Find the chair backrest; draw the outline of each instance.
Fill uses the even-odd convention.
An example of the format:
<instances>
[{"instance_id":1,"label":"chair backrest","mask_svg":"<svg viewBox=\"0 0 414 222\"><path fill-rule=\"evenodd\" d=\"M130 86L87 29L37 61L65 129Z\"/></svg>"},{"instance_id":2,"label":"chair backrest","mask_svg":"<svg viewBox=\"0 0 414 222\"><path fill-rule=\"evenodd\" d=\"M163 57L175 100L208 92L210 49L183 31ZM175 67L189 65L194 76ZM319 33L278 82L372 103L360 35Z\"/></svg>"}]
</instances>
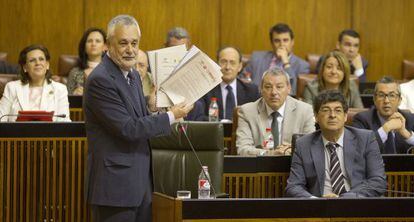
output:
<instances>
[{"instance_id":1,"label":"chair backrest","mask_svg":"<svg viewBox=\"0 0 414 222\"><path fill-rule=\"evenodd\" d=\"M297 99L301 99L303 98L303 94L306 84L307 84L313 80L314 80L317 78L318 74L299 74L297 78L297 88L296 97ZM359 86L359 79L358 77L354 75L350 75L350 81L355 81L356 85Z\"/></svg>"},{"instance_id":2,"label":"chair backrest","mask_svg":"<svg viewBox=\"0 0 414 222\"><path fill-rule=\"evenodd\" d=\"M237 137L236 135L238 124L238 118L239 106L238 106L233 109L232 130L231 139L231 144L228 153L230 155L237 155L237 151L236 142Z\"/></svg>"},{"instance_id":3,"label":"chair backrest","mask_svg":"<svg viewBox=\"0 0 414 222\"><path fill-rule=\"evenodd\" d=\"M359 88L360 94L374 94L374 90L375 88L376 82L360 82L359 84Z\"/></svg>"},{"instance_id":4,"label":"chair backrest","mask_svg":"<svg viewBox=\"0 0 414 222\"><path fill-rule=\"evenodd\" d=\"M367 108L349 108L348 111L347 116L346 125L352 125L352 120L355 115L360 112L368 110Z\"/></svg>"},{"instance_id":5,"label":"chair backrest","mask_svg":"<svg viewBox=\"0 0 414 222\"><path fill-rule=\"evenodd\" d=\"M317 64L321 56L320 54L307 54L306 56L306 60L309 64L310 66L310 73L315 74L317 74Z\"/></svg>"},{"instance_id":6,"label":"chair backrest","mask_svg":"<svg viewBox=\"0 0 414 222\"><path fill-rule=\"evenodd\" d=\"M156 192L160 192L172 196L176 196L176 190L190 190L193 197L197 197L197 188L198 177L201 171L199 164L195 156L191 150L190 146L185 136L178 128L177 124L172 124L172 133L168 136L154 138L150 140L152 150L152 154L154 186ZM221 123L205 122L190 122L181 123L185 126L187 134L197 153L202 163L209 167L209 173L215 190L217 194L221 192L221 181L223 170L224 149L223 145L223 126Z\"/></svg>"},{"instance_id":7,"label":"chair backrest","mask_svg":"<svg viewBox=\"0 0 414 222\"><path fill-rule=\"evenodd\" d=\"M251 54L242 54L242 62L243 68L248 65L249 61L250 63Z\"/></svg>"},{"instance_id":8,"label":"chair backrest","mask_svg":"<svg viewBox=\"0 0 414 222\"><path fill-rule=\"evenodd\" d=\"M304 135L307 135L305 134L300 133L296 133L292 135L291 146L292 144L291 149L291 155L293 155L295 151L296 145L296 143L297 139Z\"/></svg>"},{"instance_id":9,"label":"chair backrest","mask_svg":"<svg viewBox=\"0 0 414 222\"><path fill-rule=\"evenodd\" d=\"M374 98L373 100L374 95L372 94L360 94L360 95L364 108L369 108L373 106L374 104Z\"/></svg>"},{"instance_id":10,"label":"chair backrest","mask_svg":"<svg viewBox=\"0 0 414 222\"><path fill-rule=\"evenodd\" d=\"M78 65L78 56L76 55L66 55L64 54L59 56L58 65L58 75L53 75L52 78L55 81L60 82L64 84L66 84L69 73L71 69Z\"/></svg>"},{"instance_id":11,"label":"chair backrest","mask_svg":"<svg viewBox=\"0 0 414 222\"><path fill-rule=\"evenodd\" d=\"M7 61L7 53L3 52L0 52L0 61Z\"/></svg>"},{"instance_id":12,"label":"chair backrest","mask_svg":"<svg viewBox=\"0 0 414 222\"><path fill-rule=\"evenodd\" d=\"M402 79L406 81L413 79L414 79L414 61L407 60L403 60L402 75Z\"/></svg>"},{"instance_id":13,"label":"chair backrest","mask_svg":"<svg viewBox=\"0 0 414 222\"><path fill-rule=\"evenodd\" d=\"M61 55L59 56L58 67L58 75L60 76L67 77L69 73L72 68L78 65L78 59L79 59L77 55Z\"/></svg>"},{"instance_id":14,"label":"chair backrest","mask_svg":"<svg viewBox=\"0 0 414 222\"><path fill-rule=\"evenodd\" d=\"M317 74L299 74L298 76L297 83L297 87L296 98L299 99L303 98L303 94L306 84L317 78Z\"/></svg>"},{"instance_id":15,"label":"chair backrest","mask_svg":"<svg viewBox=\"0 0 414 222\"><path fill-rule=\"evenodd\" d=\"M4 90L6 84L11 81L16 80L17 80L19 76L15 74L0 74L0 98L2 97Z\"/></svg>"}]
</instances>

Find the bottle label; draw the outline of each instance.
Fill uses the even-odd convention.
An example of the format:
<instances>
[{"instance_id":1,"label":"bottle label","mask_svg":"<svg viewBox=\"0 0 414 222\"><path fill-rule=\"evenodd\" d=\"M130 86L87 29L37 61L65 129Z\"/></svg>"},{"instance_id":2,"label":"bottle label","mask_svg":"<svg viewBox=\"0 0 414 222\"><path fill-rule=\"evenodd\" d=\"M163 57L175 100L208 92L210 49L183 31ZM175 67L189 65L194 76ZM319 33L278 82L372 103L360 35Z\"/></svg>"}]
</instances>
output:
<instances>
[{"instance_id":1,"label":"bottle label","mask_svg":"<svg viewBox=\"0 0 414 222\"><path fill-rule=\"evenodd\" d=\"M264 142L264 146L262 146L266 149L273 149L274 147L274 141L270 139L265 141Z\"/></svg>"},{"instance_id":2,"label":"bottle label","mask_svg":"<svg viewBox=\"0 0 414 222\"><path fill-rule=\"evenodd\" d=\"M218 116L218 109L211 109L213 108L209 109L209 116Z\"/></svg>"},{"instance_id":3,"label":"bottle label","mask_svg":"<svg viewBox=\"0 0 414 222\"><path fill-rule=\"evenodd\" d=\"M209 180L201 179L199 181L199 189L203 188L204 189L210 189L210 185L208 181Z\"/></svg>"}]
</instances>

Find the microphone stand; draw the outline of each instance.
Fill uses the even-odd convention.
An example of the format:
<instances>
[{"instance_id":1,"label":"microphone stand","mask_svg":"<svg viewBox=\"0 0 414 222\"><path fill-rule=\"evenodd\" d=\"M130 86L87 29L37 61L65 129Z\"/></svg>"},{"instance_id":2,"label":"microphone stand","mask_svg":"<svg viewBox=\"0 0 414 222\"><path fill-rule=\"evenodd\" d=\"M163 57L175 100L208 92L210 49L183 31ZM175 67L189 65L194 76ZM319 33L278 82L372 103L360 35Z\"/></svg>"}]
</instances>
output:
<instances>
[{"instance_id":1,"label":"microphone stand","mask_svg":"<svg viewBox=\"0 0 414 222\"><path fill-rule=\"evenodd\" d=\"M371 189L378 192L386 192L398 194L404 194L410 196L414 195L414 193L413 192L403 191L399 191L387 189L380 188L374 187L368 183L364 183L362 186L362 188L360 190L364 188L366 188Z\"/></svg>"},{"instance_id":2,"label":"microphone stand","mask_svg":"<svg viewBox=\"0 0 414 222\"><path fill-rule=\"evenodd\" d=\"M414 148L414 146L411 146L408 150L407 148L406 154L413 154L411 152Z\"/></svg>"},{"instance_id":3,"label":"microphone stand","mask_svg":"<svg viewBox=\"0 0 414 222\"><path fill-rule=\"evenodd\" d=\"M194 155L195 156L200 167L201 168L204 175L207 179L210 185L212 193L213 193L212 197L216 198L216 193L213 185L211 181L209 176L206 173L203 168L203 165L193 146L193 145L188 136L186 132L186 131L185 127L180 123L182 122L178 122L178 127L183 133L190 146L191 149Z\"/></svg>"}]
</instances>

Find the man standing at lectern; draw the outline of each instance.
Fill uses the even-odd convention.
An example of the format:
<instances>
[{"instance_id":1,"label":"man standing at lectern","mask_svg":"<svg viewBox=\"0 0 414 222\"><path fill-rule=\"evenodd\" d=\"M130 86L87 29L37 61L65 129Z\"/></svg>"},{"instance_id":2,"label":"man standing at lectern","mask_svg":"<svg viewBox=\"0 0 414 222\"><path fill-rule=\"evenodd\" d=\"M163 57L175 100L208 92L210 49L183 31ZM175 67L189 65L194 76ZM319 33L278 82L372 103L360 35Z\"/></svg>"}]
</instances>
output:
<instances>
[{"instance_id":1,"label":"man standing at lectern","mask_svg":"<svg viewBox=\"0 0 414 222\"><path fill-rule=\"evenodd\" d=\"M374 197L382 195L387 187L383 161L379 149L374 132L367 130L359 129L351 127L344 127L347 117L348 106L344 96L339 91L333 90L321 92L316 98L313 105L316 120L321 129L301 137L296 142L296 149L292 157L291 168L286 189L287 196L292 197L324 197L328 198L337 197Z\"/></svg>"},{"instance_id":2,"label":"man standing at lectern","mask_svg":"<svg viewBox=\"0 0 414 222\"><path fill-rule=\"evenodd\" d=\"M108 25L107 36L109 49L102 61L93 71L87 79L84 100L84 106L86 118L86 129L88 142L87 200L92 208L94 221L120 221L127 222L140 221L151 222L152 173L151 168L151 153L148 140L153 137L170 133L170 124L176 119L186 116L192 107L181 105L173 106L168 112L157 115L150 115L143 94L141 81L137 72L133 68L136 64L139 43L141 35L139 25L133 17L126 15L119 15L112 19Z\"/></svg>"}]
</instances>

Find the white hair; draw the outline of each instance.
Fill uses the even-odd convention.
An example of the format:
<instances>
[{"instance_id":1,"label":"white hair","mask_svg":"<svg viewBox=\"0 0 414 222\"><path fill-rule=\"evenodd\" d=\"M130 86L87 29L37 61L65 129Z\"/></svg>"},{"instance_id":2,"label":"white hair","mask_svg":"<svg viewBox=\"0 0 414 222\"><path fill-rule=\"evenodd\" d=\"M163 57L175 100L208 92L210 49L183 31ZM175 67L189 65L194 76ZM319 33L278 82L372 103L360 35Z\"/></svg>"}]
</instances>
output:
<instances>
[{"instance_id":1,"label":"white hair","mask_svg":"<svg viewBox=\"0 0 414 222\"><path fill-rule=\"evenodd\" d=\"M283 69L278 67L274 67L274 68L269 69L265 71L262 75L262 83L263 85L263 80L265 76L269 74L270 75L276 76L280 75L284 75L286 78L287 84L290 85L290 75Z\"/></svg>"},{"instance_id":2,"label":"white hair","mask_svg":"<svg viewBox=\"0 0 414 222\"><path fill-rule=\"evenodd\" d=\"M141 33L139 25L135 18L129 15L119 15L115 17L111 19L112 20L108 23L107 32L107 39L110 39L114 34L115 27L119 25L128 26L133 25L137 27L138 32L138 36L141 37Z\"/></svg>"}]
</instances>

